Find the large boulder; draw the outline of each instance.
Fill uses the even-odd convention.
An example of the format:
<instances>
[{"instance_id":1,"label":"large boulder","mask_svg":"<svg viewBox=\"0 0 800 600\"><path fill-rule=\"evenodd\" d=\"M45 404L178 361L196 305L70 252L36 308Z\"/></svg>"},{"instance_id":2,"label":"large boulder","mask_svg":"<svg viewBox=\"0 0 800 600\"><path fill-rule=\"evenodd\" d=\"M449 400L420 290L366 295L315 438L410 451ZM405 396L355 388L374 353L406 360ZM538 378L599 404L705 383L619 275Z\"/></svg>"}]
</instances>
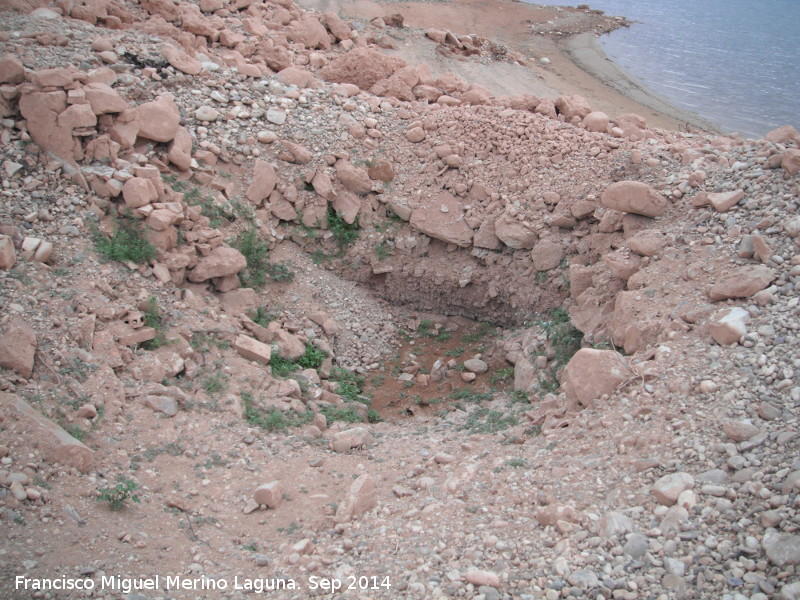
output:
<instances>
[{"instance_id":1,"label":"large boulder","mask_svg":"<svg viewBox=\"0 0 800 600\"><path fill-rule=\"evenodd\" d=\"M197 265L188 274L188 279L193 282L201 282L209 279L228 276L236 274L247 266L247 259L236 249L224 246L219 246L213 250L206 256L199 259Z\"/></svg>"},{"instance_id":2,"label":"large boulder","mask_svg":"<svg viewBox=\"0 0 800 600\"><path fill-rule=\"evenodd\" d=\"M49 420L23 400L14 395L0 392L0 405L12 407L23 422L24 429L19 432L26 440L33 443L39 450L44 458L51 462L73 467L83 473L90 471L94 464L94 451L73 437L58 425Z\"/></svg>"},{"instance_id":3,"label":"large boulder","mask_svg":"<svg viewBox=\"0 0 800 600\"><path fill-rule=\"evenodd\" d=\"M29 378L32 374L37 343L35 332L21 317L15 317L11 321L6 330L0 337L0 367L15 371L24 377Z\"/></svg>"},{"instance_id":4,"label":"large boulder","mask_svg":"<svg viewBox=\"0 0 800 600\"><path fill-rule=\"evenodd\" d=\"M583 96L576 95L570 96L560 96L555 102L555 107L558 113L564 116L567 122L571 121L573 117L578 117L582 120L592 112L591 108L588 102Z\"/></svg>"},{"instance_id":5,"label":"large boulder","mask_svg":"<svg viewBox=\"0 0 800 600\"><path fill-rule=\"evenodd\" d=\"M368 90L380 80L387 78L393 73L407 64L402 59L387 56L375 50L367 48L355 48L331 63L319 71L321 77L327 81L337 83L350 83L356 85L363 90Z\"/></svg>"},{"instance_id":6,"label":"large boulder","mask_svg":"<svg viewBox=\"0 0 800 600\"><path fill-rule=\"evenodd\" d=\"M165 94L150 102L140 105L134 109L135 119L138 124L138 137L158 142L171 142L180 128L180 114L179 109L171 94Z\"/></svg>"},{"instance_id":7,"label":"large boulder","mask_svg":"<svg viewBox=\"0 0 800 600\"><path fill-rule=\"evenodd\" d=\"M619 385L628 380L634 374L625 363L620 354L612 350L603 350L584 348L578 351L568 363L564 373L564 389L569 400L579 405L589 406L597 399L604 395L613 393Z\"/></svg>"},{"instance_id":8,"label":"large boulder","mask_svg":"<svg viewBox=\"0 0 800 600\"><path fill-rule=\"evenodd\" d=\"M253 181L246 191L244 196L251 202L259 206L273 191L277 183L277 175L272 165L266 161L256 160L253 175Z\"/></svg>"},{"instance_id":9,"label":"large boulder","mask_svg":"<svg viewBox=\"0 0 800 600\"><path fill-rule=\"evenodd\" d=\"M442 192L436 196L426 201L412 211L410 222L411 226L433 238L462 247L470 247L474 233L464 220L464 210L459 201L449 192Z\"/></svg>"},{"instance_id":10,"label":"large boulder","mask_svg":"<svg viewBox=\"0 0 800 600\"><path fill-rule=\"evenodd\" d=\"M495 236L507 246L514 249L532 249L538 240L536 233L510 215L504 213L501 217L496 220L494 225L495 231Z\"/></svg>"},{"instance_id":11,"label":"large boulder","mask_svg":"<svg viewBox=\"0 0 800 600\"><path fill-rule=\"evenodd\" d=\"M757 292L765 288L774 280L775 274L773 270L763 265L743 267L734 269L725 275L708 290L711 300L716 301L739 298L748 298Z\"/></svg>"},{"instance_id":12,"label":"large boulder","mask_svg":"<svg viewBox=\"0 0 800 600\"><path fill-rule=\"evenodd\" d=\"M601 202L605 207L624 212L632 213L650 217L664 216L667 206L667 201L664 196L645 183L637 181L621 181L612 184L602 193Z\"/></svg>"},{"instance_id":13,"label":"large boulder","mask_svg":"<svg viewBox=\"0 0 800 600\"><path fill-rule=\"evenodd\" d=\"M357 478L351 486L349 492L343 501L338 506L335 517L337 521L347 521L372 509L377 505L377 501L374 481L370 475L365 474Z\"/></svg>"},{"instance_id":14,"label":"large boulder","mask_svg":"<svg viewBox=\"0 0 800 600\"><path fill-rule=\"evenodd\" d=\"M311 49L321 47L326 49L330 47L330 41L325 27L314 17L309 15L302 19L293 22L287 32L287 38L291 41L298 42Z\"/></svg>"}]
</instances>

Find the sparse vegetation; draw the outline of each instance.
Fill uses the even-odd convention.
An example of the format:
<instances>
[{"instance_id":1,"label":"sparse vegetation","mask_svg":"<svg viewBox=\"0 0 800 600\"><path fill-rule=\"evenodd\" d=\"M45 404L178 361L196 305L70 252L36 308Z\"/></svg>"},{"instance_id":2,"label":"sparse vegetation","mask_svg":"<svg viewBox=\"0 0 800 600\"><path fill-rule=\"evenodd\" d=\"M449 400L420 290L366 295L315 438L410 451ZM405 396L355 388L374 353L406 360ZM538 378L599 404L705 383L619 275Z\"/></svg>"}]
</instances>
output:
<instances>
[{"instance_id":1,"label":"sparse vegetation","mask_svg":"<svg viewBox=\"0 0 800 600\"><path fill-rule=\"evenodd\" d=\"M490 378L490 384L495 385L502 383L506 383L512 380L514 376L514 367L509 366L498 369L492 374Z\"/></svg>"},{"instance_id":2,"label":"sparse vegetation","mask_svg":"<svg viewBox=\"0 0 800 600\"><path fill-rule=\"evenodd\" d=\"M285 377L298 370L310 368L317 369L321 366L323 361L327 358L328 354L322 350L309 343L305 345L305 351L303 355L296 360L289 359L282 356L278 353L272 356L270 362L273 375L280 377Z\"/></svg>"},{"instance_id":3,"label":"sparse vegetation","mask_svg":"<svg viewBox=\"0 0 800 600\"><path fill-rule=\"evenodd\" d=\"M335 366L331 373L330 380L338 384L338 394L347 400L353 402L360 402L369 405L370 401L368 397L363 395L364 378L352 371Z\"/></svg>"},{"instance_id":4,"label":"sparse vegetation","mask_svg":"<svg viewBox=\"0 0 800 600\"><path fill-rule=\"evenodd\" d=\"M359 236L359 227L357 223L348 224L333 208L329 208L328 217L328 226L338 246L342 249L353 243Z\"/></svg>"},{"instance_id":5,"label":"sparse vegetation","mask_svg":"<svg viewBox=\"0 0 800 600\"><path fill-rule=\"evenodd\" d=\"M269 245L261 239L255 226L251 226L240 234L231 245L244 255L247 261L247 267L238 274L243 286L259 289L265 285L268 279L275 281L291 281L295 277L288 265L281 263L272 263L269 259Z\"/></svg>"},{"instance_id":6,"label":"sparse vegetation","mask_svg":"<svg viewBox=\"0 0 800 600\"><path fill-rule=\"evenodd\" d=\"M141 502L139 496L135 493L139 486L135 481L121 476L113 487L105 487L99 490L98 501L104 501L108 502L112 510L121 510L129 500L137 503Z\"/></svg>"},{"instance_id":7,"label":"sparse vegetation","mask_svg":"<svg viewBox=\"0 0 800 600\"><path fill-rule=\"evenodd\" d=\"M470 415L462 429L470 431L474 433L495 433L504 430L517 424L518 420L514 415L507 415L499 411L493 410L483 407L477 407Z\"/></svg>"},{"instance_id":8,"label":"sparse vegetation","mask_svg":"<svg viewBox=\"0 0 800 600\"><path fill-rule=\"evenodd\" d=\"M459 346L445 352L446 356L454 358L461 357L459 356L463 355L466 351L465 347Z\"/></svg>"},{"instance_id":9,"label":"sparse vegetation","mask_svg":"<svg viewBox=\"0 0 800 600\"><path fill-rule=\"evenodd\" d=\"M310 411L300 414L293 411L284 412L276 408L261 408L257 407L251 394L247 392L242 392L241 397L245 411L245 419L252 425L268 431L282 431L292 427L300 426L309 422L313 419L314 412Z\"/></svg>"},{"instance_id":10,"label":"sparse vegetation","mask_svg":"<svg viewBox=\"0 0 800 600\"><path fill-rule=\"evenodd\" d=\"M144 227L139 221L128 218L121 218L116 221L113 234L109 237L102 233L96 226L92 226L92 235L95 248L100 255L107 260L112 261L133 262L139 264L146 263L154 259L157 255L157 248L145 238Z\"/></svg>"},{"instance_id":11,"label":"sparse vegetation","mask_svg":"<svg viewBox=\"0 0 800 600\"><path fill-rule=\"evenodd\" d=\"M342 408L329 405L320 405L320 411L327 419L329 424L338 421L349 423L355 423L363 421L354 408L350 407L346 407Z\"/></svg>"},{"instance_id":12,"label":"sparse vegetation","mask_svg":"<svg viewBox=\"0 0 800 600\"><path fill-rule=\"evenodd\" d=\"M252 321L261 326L266 327L278 317L278 313L271 310L264 306L261 306L256 309L248 311L248 315Z\"/></svg>"},{"instance_id":13,"label":"sparse vegetation","mask_svg":"<svg viewBox=\"0 0 800 600\"><path fill-rule=\"evenodd\" d=\"M565 309L559 307L551 311L550 319L539 323L546 333L548 343L553 351L551 366L546 370L541 371L538 375L538 379L541 390L547 393L556 392L560 386L558 374L581 347L583 334L573 326Z\"/></svg>"}]
</instances>

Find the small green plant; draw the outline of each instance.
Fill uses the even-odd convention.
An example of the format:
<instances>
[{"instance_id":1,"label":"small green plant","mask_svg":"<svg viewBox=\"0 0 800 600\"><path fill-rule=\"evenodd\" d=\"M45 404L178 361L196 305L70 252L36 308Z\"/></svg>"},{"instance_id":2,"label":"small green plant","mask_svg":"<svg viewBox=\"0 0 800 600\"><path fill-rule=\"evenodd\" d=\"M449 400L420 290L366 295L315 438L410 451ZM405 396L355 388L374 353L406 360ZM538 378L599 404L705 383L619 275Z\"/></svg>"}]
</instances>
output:
<instances>
[{"instance_id":1,"label":"small green plant","mask_svg":"<svg viewBox=\"0 0 800 600\"><path fill-rule=\"evenodd\" d=\"M266 306L261 306L256 309L248 311L248 315L253 322L263 327L268 327L269 324L277 319L279 315L278 313L270 310Z\"/></svg>"},{"instance_id":2,"label":"small green plant","mask_svg":"<svg viewBox=\"0 0 800 600\"><path fill-rule=\"evenodd\" d=\"M301 526L296 522L292 522L288 527L284 528L278 528L277 531L287 535L291 535L300 530Z\"/></svg>"},{"instance_id":3,"label":"small green plant","mask_svg":"<svg viewBox=\"0 0 800 600\"><path fill-rule=\"evenodd\" d=\"M551 366L548 370L539 373L538 378L541 390L547 393L556 392L560 386L558 373L581 347L583 338L583 334L573 326L565 309L557 308L551 311L550 319L539 323L547 335L548 342L553 351L553 356Z\"/></svg>"},{"instance_id":4,"label":"small green plant","mask_svg":"<svg viewBox=\"0 0 800 600\"><path fill-rule=\"evenodd\" d=\"M327 419L329 424L338 421L349 423L355 423L363 421L354 408L349 407L341 408L330 405L320 405L320 411Z\"/></svg>"},{"instance_id":5,"label":"small green plant","mask_svg":"<svg viewBox=\"0 0 800 600\"><path fill-rule=\"evenodd\" d=\"M241 252L247 260L247 267L238 274L243 286L258 289L265 285L267 276L268 254L268 244L260 239L257 229L253 226L240 233L232 245L232 246Z\"/></svg>"},{"instance_id":6,"label":"small green plant","mask_svg":"<svg viewBox=\"0 0 800 600\"><path fill-rule=\"evenodd\" d=\"M263 409L256 406L251 394L247 392L242 392L241 397L245 411L245 418L251 425L256 426L268 431L282 431L292 427L297 427L309 422L313 419L314 414L311 410L301 414L291 411L284 412L276 408L271 408Z\"/></svg>"},{"instance_id":7,"label":"small green plant","mask_svg":"<svg viewBox=\"0 0 800 600\"><path fill-rule=\"evenodd\" d=\"M342 249L352 244L359 236L359 227L356 222L349 224L330 206L328 213L328 227L332 234L338 246Z\"/></svg>"},{"instance_id":8,"label":"small green plant","mask_svg":"<svg viewBox=\"0 0 800 600\"><path fill-rule=\"evenodd\" d=\"M469 343L473 343L481 340L487 336L495 332L495 328L487 323L481 323L476 331L470 334L464 336L463 340Z\"/></svg>"},{"instance_id":9,"label":"small green plant","mask_svg":"<svg viewBox=\"0 0 800 600\"><path fill-rule=\"evenodd\" d=\"M513 458L506 461L506 466L513 468L520 468L527 467L529 463L526 459L522 458Z\"/></svg>"},{"instance_id":10,"label":"small green plant","mask_svg":"<svg viewBox=\"0 0 800 600\"><path fill-rule=\"evenodd\" d=\"M364 378L353 371L338 367L336 367L331 371L330 380L338 384L338 394L350 402L360 402L369 405L370 401L368 397L363 395L362 388L364 384Z\"/></svg>"},{"instance_id":11,"label":"small green plant","mask_svg":"<svg viewBox=\"0 0 800 600\"><path fill-rule=\"evenodd\" d=\"M105 487L99 490L98 501L107 501L113 511L122 509L129 500L137 503L141 502L139 496L135 493L139 486L136 482L128 478L120 477L116 485L112 487Z\"/></svg>"},{"instance_id":12,"label":"small green plant","mask_svg":"<svg viewBox=\"0 0 800 600\"><path fill-rule=\"evenodd\" d=\"M506 383L513 379L514 375L514 367L508 366L509 367L504 367L497 370L491 375L490 379L490 383L494 385L502 383Z\"/></svg>"},{"instance_id":13,"label":"small green plant","mask_svg":"<svg viewBox=\"0 0 800 600\"><path fill-rule=\"evenodd\" d=\"M493 410L483 407L477 407L470 415L466 423L462 428L477 433L495 433L504 430L517 424L517 418L512 415L506 415L502 412Z\"/></svg>"},{"instance_id":14,"label":"small green plant","mask_svg":"<svg viewBox=\"0 0 800 600\"><path fill-rule=\"evenodd\" d=\"M220 373L216 373L209 376L203 381L203 388L209 396L213 396L221 392L227 388L227 383L224 377Z\"/></svg>"},{"instance_id":15,"label":"small green plant","mask_svg":"<svg viewBox=\"0 0 800 600\"><path fill-rule=\"evenodd\" d=\"M251 226L234 239L232 246L238 250L246 257L247 267L238 274L243 286L259 289L267 283L267 279L282 282L286 282L294 280L294 274L288 265L281 263L273 263L269 261L269 245L261 239L255 226Z\"/></svg>"},{"instance_id":16,"label":"small green plant","mask_svg":"<svg viewBox=\"0 0 800 600\"><path fill-rule=\"evenodd\" d=\"M297 360L298 366L304 369L319 369L323 362L328 357L328 353L310 344L306 344L304 354Z\"/></svg>"},{"instance_id":17,"label":"small green plant","mask_svg":"<svg viewBox=\"0 0 800 600\"><path fill-rule=\"evenodd\" d=\"M299 366L297 362L283 357L279 354L273 354L269 363L273 375L279 377L286 377L290 374L298 370Z\"/></svg>"},{"instance_id":18,"label":"small green plant","mask_svg":"<svg viewBox=\"0 0 800 600\"><path fill-rule=\"evenodd\" d=\"M81 427L76 424L72 424L65 427L64 428L67 433L77 440L82 442L86 436L86 432Z\"/></svg>"},{"instance_id":19,"label":"small green plant","mask_svg":"<svg viewBox=\"0 0 800 600\"><path fill-rule=\"evenodd\" d=\"M368 409L368 422L371 423L377 423L383 421L376 409L369 408L371 409Z\"/></svg>"},{"instance_id":20,"label":"small green plant","mask_svg":"<svg viewBox=\"0 0 800 600\"><path fill-rule=\"evenodd\" d=\"M459 346L445 352L446 356L454 358L458 358L466 352L466 348Z\"/></svg>"},{"instance_id":21,"label":"small green plant","mask_svg":"<svg viewBox=\"0 0 800 600\"><path fill-rule=\"evenodd\" d=\"M426 319L421 321L417 328L417 333L422 336L427 336L431 335L431 332L433 327L433 323L429 320Z\"/></svg>"},{"instance_id":22,"label":"small green plant","mask_svg":"<svg viewBox=\"0 0 800 600\"><path fill-rule=\"evenodd\" d=\"M485 401L490 401L492 398L492 393L488 392L478 392L468 388L462 388L462 389L454 391L449 394L449 398L459 401L461 400L472 403L479 403Z\"/></svg>"},{"instance_id":23,"label":"small green plant","mask_svg":"<svg viewBox=\"0 0 800 600\"><path fill-rule=\"evenodd\" d=\"M389 257L391 253L390 253L388 245L383 241L382 241L375 245L375 252L379 260L384 260Z\"/></svg>"},{"instance_id":24,"label":"small green plant","mask_svg":"<svg viewBox=\"0 0 800 600\"><path fill-rule=\"evenodd\" d=\"M95 248L102 257L111 261L133 262L139 264L149 262L157 256L157 248L145 238L143 225L138 220L123 218L116 221L113 234L109 238L95 226L92 227L92 235Z\"/></svg>"}]
</instances>

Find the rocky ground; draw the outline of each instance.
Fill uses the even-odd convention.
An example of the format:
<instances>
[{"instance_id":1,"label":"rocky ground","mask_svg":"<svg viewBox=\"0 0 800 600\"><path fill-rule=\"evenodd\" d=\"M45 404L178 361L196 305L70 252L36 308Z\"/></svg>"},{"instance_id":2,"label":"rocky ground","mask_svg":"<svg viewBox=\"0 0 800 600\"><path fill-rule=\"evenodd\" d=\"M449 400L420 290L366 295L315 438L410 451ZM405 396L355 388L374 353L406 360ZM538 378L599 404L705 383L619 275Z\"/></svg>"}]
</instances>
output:
<instances>
[{"instance_id":1,"label":"rocky ground","mask_svg":"<svg viewBox=\"0 0 800 600\"><path fill-rule=\"evenodd\" d=\"M0 525L0 589L4 598L301 598L559 598L793 600L800 598L799 305L800 275L800 134L786 126L758 141L654 129L640 115L594 112L584 97L497 96L484 86L385 54L403 21L394 10L370 22L301 10L290 1L112 2L15 4L0 24L0 281ZM468 62L511 64L521 58L486 38L429 29L418 41Z\"/></svg>"}]
</instances>

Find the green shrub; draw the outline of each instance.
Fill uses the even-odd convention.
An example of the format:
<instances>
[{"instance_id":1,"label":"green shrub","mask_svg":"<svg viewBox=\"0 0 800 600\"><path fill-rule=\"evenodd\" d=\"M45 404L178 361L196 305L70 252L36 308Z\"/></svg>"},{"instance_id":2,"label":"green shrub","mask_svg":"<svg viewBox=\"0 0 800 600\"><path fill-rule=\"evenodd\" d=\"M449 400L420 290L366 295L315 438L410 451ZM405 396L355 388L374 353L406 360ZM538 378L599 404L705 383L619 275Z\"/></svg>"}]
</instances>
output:
<instances>
[{"instance_id":1,"label":"green shrub","mask_svg":"<svg viewBox=\"0 0 800 600\"><path fill-rule=\"evenodd\" d=\"M362 388L365 382L364 378L353 371L338 367L335 367L332 371L330 377L330 381L337 383L339 387L337 393L348 401L355 402L360 402L369 406L371 400L366 396L364 396Z\"/></svg>"},{"instance_id":2,"label":"green shrub","mask_svg":"<svg viewBox=\"0 0 800 600\"><path fill-rule=\"evenodd\" d=\"M300 426L313 420L314 413L310 411L300 414L293 411L284 412L276 408L270 408L264 409L256 407L251 394L243 392L241 396L245 411L245 418L252 425L259 427L268 431L281 431L293 427Z\"/></svg>"},{"instance_id":3,"label":"green shrub","mask_svg":"<svg viewBox=\"0 0 800 600\"><path fill-rule=\"evenodd\" d=\"M102 233L95 225L92 229L92 235L95 248L103 258L113 261L132 262L140 264L153 260L157 255L157 248L145 238L144 227L138 220L123 218L116 221L113 234L109 237Z\"/></svg>"},{"instance_id":4,"label":"green shrub","mask_svg":"<svg viewBox=\"0 0 800 600\"><path fill-rule=\"evenodd\" d=\"M239 273L239 277L244 287L250 287L254 289L259 289L267 283L267 278L276 281L292 281L295 275L288 266L282 263L273 263L269 261L269 245L261 239L255 226L252 226L238 235L232 245L244 255L247 262L247 267Z\"/></svg>"},{"instance_id":5,"label":"green shrub","mask_svg":"<svg viewBox=\"0 0 800 600\"><path fill-rule=\"evenodd\" d=\"M329 424L338 421L349 423L354 423L361 422L361 419L358 414L354 409L349 407L343 408L327 405L320 406L320 411L326 418Z\"/></svg>"},{"instance_id":6,"label":"green shrub","mask_svg":"<svg viewBox=\"0 0 800 600\"><path fill-rule=\"evenodd\" d=\"M328 357L328 353L310 344L306 344L305 349L305 353L297 360L299 367L305 369L310 368L315 369L319 369L325 359Z\"/></svg>"},{"instance_id":7,"label":"green shrub","mask_svg":"<svg viewBox=\"0 0 800 600\"><path fill-rule=\"evenodd\" d=\"M136 482L128 478L120 477L117 484L112 487L106 487L99 490L98 501L108 501L112 510L118 510L122 509L128 500L138 503L140 502L139 496L135 493L139 486Z\"/></svg>"},{"instance_id":8,"label":"green shrub","mask_svg":"<svg viewBox=\"0 0 800 600\"><path fill-rule=\"evenodd\" d=\"M359 227L356 222L349 224L331 207L329 207L328 218L328 226L333 235L335 242L342 248L348 246L354 242L359 236Z\"/></svg>"}]
</instances>

